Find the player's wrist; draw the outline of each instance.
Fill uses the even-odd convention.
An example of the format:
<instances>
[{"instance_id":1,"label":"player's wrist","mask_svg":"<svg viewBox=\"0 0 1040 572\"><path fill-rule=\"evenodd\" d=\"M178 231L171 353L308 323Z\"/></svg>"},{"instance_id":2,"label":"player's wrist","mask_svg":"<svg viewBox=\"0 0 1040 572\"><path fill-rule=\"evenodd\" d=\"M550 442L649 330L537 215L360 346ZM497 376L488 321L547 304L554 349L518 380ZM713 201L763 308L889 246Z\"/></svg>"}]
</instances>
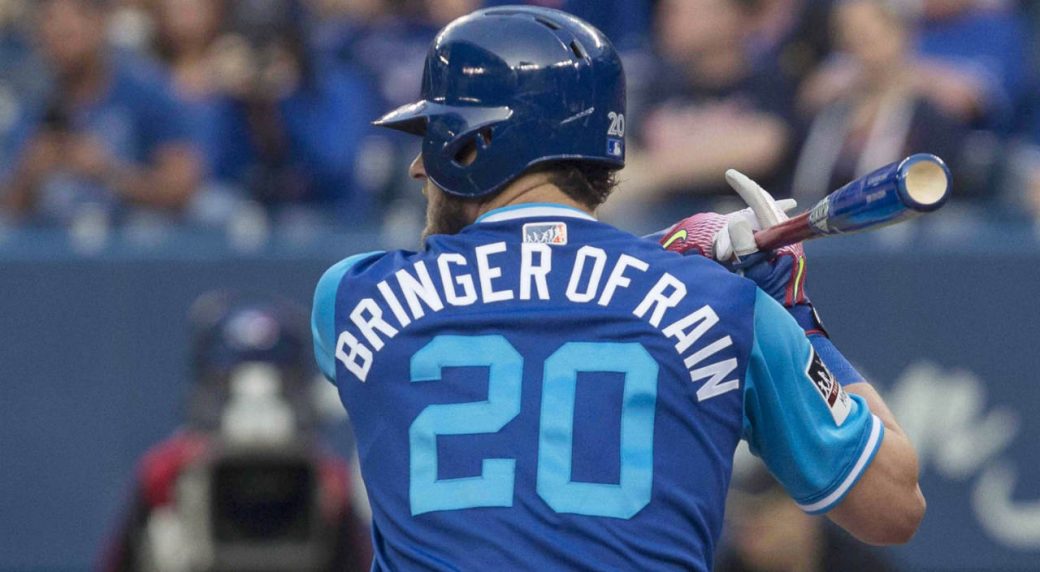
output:
<instances>
[{"instance_id":1,"label":"player's wrist","mask_svg":"<svg viewBox=\"0 0 1040 572\"><path fill-rule=\"evenodd\" d=\"M865 379L844 355L840 351L828 337L820 334L811 334L807 333L808 339L823 362L842 387L857 383L863 382Z\"/></svg>"},{"instance_id":2,"label":"player's wrist","mask_svg":"<svg viewBox=\"0 0 1040 572\"><path fill-rule=\"evenodd\" d=\"M829 334L820 319L817 311L811 302L807 301L803 303L786 308L807 336L818 335L829 339Z\"/></svg>"}]
</instances>

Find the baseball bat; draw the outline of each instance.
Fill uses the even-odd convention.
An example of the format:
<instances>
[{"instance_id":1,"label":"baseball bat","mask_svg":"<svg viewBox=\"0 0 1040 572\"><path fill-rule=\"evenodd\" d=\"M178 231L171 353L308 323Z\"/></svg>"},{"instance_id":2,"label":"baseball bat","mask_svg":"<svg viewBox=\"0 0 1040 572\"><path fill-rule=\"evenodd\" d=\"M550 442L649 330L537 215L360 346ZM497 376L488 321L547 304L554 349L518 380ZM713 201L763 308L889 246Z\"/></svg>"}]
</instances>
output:
<instances>
[{"instance_id":1,"label":"baseball bat","mask_svg":"<svg viewBox=\"0 0 1040 572\"><path fill-rule=\"evenodd\" d=\"M873 229L897 223L940 208L949 198L951 177L948 167L938 156L923 153L913 155L880 168L845 185L822 199L810 210L772 227L755 232L756 245L764 252L802 241L830 235L850 233Z\"/></svg>"}]
</instances>

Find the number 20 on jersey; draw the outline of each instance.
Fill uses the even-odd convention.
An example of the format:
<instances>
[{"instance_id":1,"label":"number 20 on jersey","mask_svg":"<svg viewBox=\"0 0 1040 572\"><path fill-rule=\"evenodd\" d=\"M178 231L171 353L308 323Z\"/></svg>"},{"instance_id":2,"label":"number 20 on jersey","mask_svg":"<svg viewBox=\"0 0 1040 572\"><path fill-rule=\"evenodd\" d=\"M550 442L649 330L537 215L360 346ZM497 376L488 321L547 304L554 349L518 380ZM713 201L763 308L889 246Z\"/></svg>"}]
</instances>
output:
<instances>
[{"instance_id":1,"label":"number 20 on jersey","mask_svg":"<svg viewBox=\"0 0 1040 572\"><path fill-rule=\"evenodd\" d=\"M656 408L658 365L641 343L570 342L562 346L544 362L538 443L537 493L555 512L629 519L649 503L652 495L654 414ZM497 433L520 413L524 359L504 336L479 336L439 335L413 355L410 363L411 383L439 382L443 367L489 367L487 401L428 405L410 425L410 499L412 516L435 511L512 506L516 476L516 459L484 459L480 476L438 480L437 436ZM625 375L620 424L620 478L618 484L581 482L571 480L574 441L574 414L579 372L617 372Z\"/></svg>"}]
</instances>

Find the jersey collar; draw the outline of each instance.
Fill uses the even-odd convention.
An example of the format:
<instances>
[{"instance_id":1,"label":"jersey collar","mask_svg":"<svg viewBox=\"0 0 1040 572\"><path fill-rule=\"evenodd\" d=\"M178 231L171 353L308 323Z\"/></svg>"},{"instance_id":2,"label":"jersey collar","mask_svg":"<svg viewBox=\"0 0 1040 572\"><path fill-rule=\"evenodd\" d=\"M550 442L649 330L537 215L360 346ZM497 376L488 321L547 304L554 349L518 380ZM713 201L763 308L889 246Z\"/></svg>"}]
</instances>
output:
<instances>
[{"instance_id":1,"label":"jersey collar","mask_svg":"<svg viewBox=\"0 0 1040 572\"><path fill-rule=\"evenodd\" d=\"M507 206L489 211L476 219L476 223L489 223L536 217L557 217L576 218L588 220L597 220L592 216L577 208L555 203L526 203Z\"/></svg>"}]
</instances>

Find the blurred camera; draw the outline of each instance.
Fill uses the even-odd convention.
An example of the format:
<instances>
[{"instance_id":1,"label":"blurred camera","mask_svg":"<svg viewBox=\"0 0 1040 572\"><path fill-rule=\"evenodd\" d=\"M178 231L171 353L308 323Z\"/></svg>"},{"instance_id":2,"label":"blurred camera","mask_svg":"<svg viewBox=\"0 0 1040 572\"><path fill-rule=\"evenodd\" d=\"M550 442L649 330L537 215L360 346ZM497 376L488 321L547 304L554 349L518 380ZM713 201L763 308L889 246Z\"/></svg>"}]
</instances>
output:
<instances>
[{"instance_id":1,"label":"blurred camera","mask_svg":"<svg viewBox=\"0 0 1040 572\"><path fill-rule=\"evenodd\" d=\"M176 545L150 551L151 570L181 570L195 572L278 572L327 570L333 548L333 531L322 521L320 475L318 461L306 447L268 449L229 447L193 467L182 476L176 489L176 508L180 530L171 535L169 523L149 533L154 548L171 539L177 539ZM181 552L180 556L162 559L156 556ZM153 535L162 529L166 529L166 540Z\"/></svg>"},{"instance_id":2,"label":"blurred camera","mask_svg":"<svg viewBox=\"0 0 1040 572\"><path fill-rule=\"evenodd\" d=\"M323 510L321 458L316 442L301 431L292 407L283 395L279 370L268 363L248 363L236 368L230 378L229 397L222 411L219 431L212 435L204 452L177 475L171 503L150 514L138 555L140 570L163 572L276 572L328 570L334 554L336 527L330 525Z\"/></svg>"}]
</instances>

